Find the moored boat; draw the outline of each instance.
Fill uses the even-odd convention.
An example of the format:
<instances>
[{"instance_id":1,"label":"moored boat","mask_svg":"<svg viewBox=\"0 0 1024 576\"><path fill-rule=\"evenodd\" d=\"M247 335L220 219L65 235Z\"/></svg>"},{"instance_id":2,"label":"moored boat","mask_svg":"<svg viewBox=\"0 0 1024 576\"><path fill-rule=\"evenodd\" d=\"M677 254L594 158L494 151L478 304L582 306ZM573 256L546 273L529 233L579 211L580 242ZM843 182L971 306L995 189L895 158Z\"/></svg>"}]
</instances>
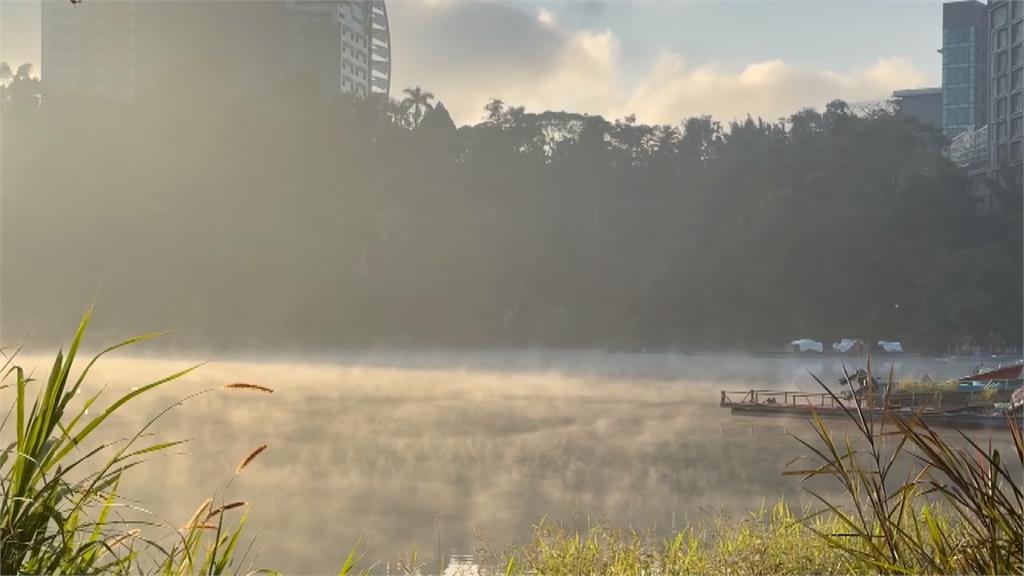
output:
<instances>
[{"instance_id":1,"label":"moored boat","mask_svg":"<svg viewBox=\"0 0 1024 576\"><path fill-rule=\"evenodd\" d=\"M838 392L820 392L814 393L760 389L721 392L720 406L740 415L795 416L848 417L848 410L855 410L856 402L867 415L879 418L916 415L929 425L967 427L1005 427L1007 415L1019 415L1024 409L1024 387L1021 380L1022 364L1013 365L967 376L943 384L927 383L915 383L902 390L895 386L893 390L886 390L888 383L869 376L865 370L858 370L848 377L840 380L840 385L849 385L851 389ZM962 386L966 381L972 385Z\"/></svg>"}]
</instances>

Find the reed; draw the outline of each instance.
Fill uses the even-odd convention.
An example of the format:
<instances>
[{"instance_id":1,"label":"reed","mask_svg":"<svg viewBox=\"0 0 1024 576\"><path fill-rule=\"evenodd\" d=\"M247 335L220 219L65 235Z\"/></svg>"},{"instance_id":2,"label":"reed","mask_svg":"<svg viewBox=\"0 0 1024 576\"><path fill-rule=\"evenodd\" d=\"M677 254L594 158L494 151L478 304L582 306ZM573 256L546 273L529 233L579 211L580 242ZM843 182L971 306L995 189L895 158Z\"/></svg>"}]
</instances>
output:
<instances>
[{"instance_id":1,"label":"reed","mask_svg":"<svg viewBox=\"0 0 1024 576\"><path fill-rule=\"evenodd\" d=\"M262 444L250 452L239 464L236 469L236 474L241 472L258 456L267 449L267 444Z\"/></svg>"},{"instance_id":2,"label":"reed","mask_svg":"<svg viewBox=\"0 0 1024 576\"><path fill-rule=\"evenodd\" d=\"M16 439L0 453L0 574L97 574L101 573L222 574L245 565L251 545L239 559L235 554L245 526L247 506L241 501L223 502L223 497L206 499L179 531L156 519L126 520L118 512L133 505L119 497L118 487L125 474L154 455L178 445L183 441L151 442L151 429L170 410L211 389L192 394L169 405L127 439L94 442L108 421L136 398L179 379L199 367L194 366L138 387L116 398L109 406L90 417L90 408L101 399L102 390L87 398L79 407L72 403L98 359L113 351L160 336L151 334L128 339L101 351L87 362L76 378L71 375L92 314L91 306L82 319L66 353L59 351L45 380L35 382L16 361L19 350L4 354L0 374L0 389L15 392L11 405L0 424L0 431ZM273 392L269 387L246 383L225 388ZM236 474L265 449L265 444L246 457ZM170 537L173 543L169 547L158 542ZM237 519L226 516L241 511Z\"/></svg>"},{"instance_id":3,"label":"reed","mask_svg":"<svg viewBox=\"0 0 1024 576\"><path fill-rule=\"evenodd\" d=\"M810 420L811 440L793 436L806 450L807 465L784 473L806 479L827 478L840 494L806 490L818 505L796 514L783 502L738 521L717 517L707 526L691 526L667 538L597 524L581 532L544 521L537 526L529 543L503 551L496 563L507 574L583 575L784 574L1019 574L1024 572L1024 494L1019 472L1024 468L1024 441L1019 416L1006 419L1014 454L982 446L962 432L943 436L915 415L877 414L856 395L843 400L814 376L852 423L853 434L839 438L815 412ZM253 568L252 541L240 550L249 510L247 501L226 499L232 481L268 448L265 442L245 455L219 494L204 500L179 530L154 520L129 521L117 512L131 503L120 498L118 488L124 475L153 455L179 445L180 441L152 443L150 429L171 409L210 390L195 393L168 406L127 439L111 442L94 441L104 424L137 397L191 373L197 365L131 390L91 417L88 411L103 395L98 391L76 408L71 404L96 361L110 352L155 337L151 334L129 339L101 351L73 379L72 370L92 312L87 310L66 353L59 351L45 380L34 381L16 361L18 350L4 354L0 374L0 389L14 394L10 408L0 422L0 433L13 426L14 441L0 453L0 574L160 574L169 576L273 572ZM359 543L350 550L339 571L342 576L357 573ZM268 386L232 382L221 389L273 393ZM403 570L414 574L421 568L414 550ZM915 466L910 476L896 477L899 462ZM894 389L891 369L882 411L889 406L888 394Z\"/></svg>"},{"instance_id":4,"label":"reed","mask_svg":"<svg viewBox=\"0 0 1024 576\"><path fill-rule=\"evenodd\" d=\"M563 529L559 524L540 523L529 543L507 550L498 562L506 575L527 574L576 575L799 574L1024 574L1024 499L1021 472L1024 467L1024 442L1019 415L1007 418L1007 431L1012 439L1013 455L980 445L961 431L942 434L928 426L917 414L903 415L887 411L893 380L891 369L882 415L868 408L858 395L845 401L812 376L843 410L854 431L839 438L816 412L809 421L811 440L793 436L806 450L805 467L784 471L805 481L814 478L832 479L829 493L803 486L816 504L796 515L784 502L739 521L718 517L706 527L691 526L667 539L595 525L584 531ZM911 474L897 477L897 464L910 465Z\"/></svg>"},{"instance_id":5,"label":"reed","mask_svg":"<svg viewBox=\"0 0 1024 576\"><path fill-rule=\"evenodd\" d=\"M231 383L224 385L224 388L230 390L243 390L263 392L272 394L274 390L268 387L256 384L237 382L239 383Z\"/></svg>"},{"instance_id":6,"label":"reed","mask_svg":"<svg viewBox=\"0 0 1024 576\"><path fill-rule=\"evenodd\" d=\"M815 376L815 380L842 407L854 430L853 436L836 439L816 412L810 423L816 437L814 443L796 438L809 452L813 467L786 472L806 478L829 477L840 487L848 503L844 505L813 490L806 490L822 507L814 514L827 514L841 521L843 530L814 530L817 536L881 573L937 573L1004 574L1024 572L1024 495L1019 471L1024 465L1024 451L1019 416L1007 416L1007 431L1013 439L1015 470L997 448L982 447L959 429L951 439L928 426L917 413L907 416L887 411L889 386L880 416L865 407L857 395L845 403ZM906 460L916 463L916 470L906 478L895 477L894 464ZM870 375L871 360L869 355L867 364ZM890 368L889 383L894 379Z\"/></svg>"}]
</instances>

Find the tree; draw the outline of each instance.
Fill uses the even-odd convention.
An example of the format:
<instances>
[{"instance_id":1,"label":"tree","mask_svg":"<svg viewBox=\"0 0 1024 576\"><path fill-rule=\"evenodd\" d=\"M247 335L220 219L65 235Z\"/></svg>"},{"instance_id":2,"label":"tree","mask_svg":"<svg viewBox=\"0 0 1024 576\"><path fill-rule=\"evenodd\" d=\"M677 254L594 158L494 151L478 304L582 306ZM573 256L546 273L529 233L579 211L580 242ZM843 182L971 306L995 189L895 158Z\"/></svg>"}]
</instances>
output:
<instances>
[{"instance_id":1,"label":"tree","mask_svg":"<svg viewBox=\"0 0 1024 576\"><path fill-rule=\"evenodd\" d=\"M402 100L402 107L410 116L412 126L418 126L427 110L433 109L430 102L435 98L433 94L429 92L424 92L418 85L417 87L404 89L404 93L408 96Z\"/></svg>"},{"instance_id":2,"label":"tree","mask_svg":"<svg viewBox=\"0 0 1024 576\"><path fill-rule=\"evenodd\" d=\"M494 124L501 124L504 116L505 106L504 101L499 98L493 98L485 105L484 109L486 113L485 121Z\"/></svg>"},{"instance_id":3,"label":"tree","mask_svg":"<svg viewBox=\"0 0 1024 576\"><path fill-rule=\"evenodd\" d=\"M40 327L30 312L55 302L72 302L103 278L122 308L125 332L172 324L189 326L199 345L247 345L239 335L255 334L268 346L519 346L774 349L798 337L902 339L912 351L941 351L961 340L1017 347L1022 342L1021 186L990 187L1004 209L985 214L973 210L970 179L944 156L941 133L899 120L890 110L858 110L839 102L773 122L754 117L724 124L704 116L670 127L561 111L532 112L494 98L476 125L456 127L444 105L417 86L401 104L384 96L327 95L298 79L285 80L278 90L239 101L218 90L205 90L190 98L141 98L132 103L50 95L39 104L30 70L0 66L2 94L3 243L5 332ZM124 237L137 238L131 251L122 251ZM154 294L165 306L150 306Z\"/></svg>"},{"instance_id":4,"label":"tree","mask_svg":"<svg viewBox=\"0 0 1024 576\"><path fill-rule=\"evenodd\" d=\"M14 72L7 62L0 62L0 104L8 105L36 107L40 104L42 97L42 91L40 79L32 75L32 64L23 62Z\"/></svg>"}]
</instances>

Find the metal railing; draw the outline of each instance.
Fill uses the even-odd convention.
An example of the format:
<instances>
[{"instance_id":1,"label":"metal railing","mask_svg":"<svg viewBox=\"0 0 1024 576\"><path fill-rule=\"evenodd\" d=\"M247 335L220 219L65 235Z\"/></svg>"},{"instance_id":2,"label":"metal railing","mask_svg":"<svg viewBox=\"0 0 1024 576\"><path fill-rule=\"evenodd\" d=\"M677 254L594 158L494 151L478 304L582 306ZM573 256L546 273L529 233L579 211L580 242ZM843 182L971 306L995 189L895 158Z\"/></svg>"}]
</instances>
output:
<instances>
[{"instance_id":1,"label":"metal railing","mask_svg":"<svg viewBox=\"0 0 1024 576\"><path fill-rule=\"evenodd\" d=\"M1007 401L1002 396L1009 398L1009 391L993 394L982 391L937 390L933 391L915 391L892 393L887 396L879 391L869 394L858 394L862 406L881 409L887 401L890 409L907 409L930 408L949 410L991 405L995 401ZM799 391L782 391L766 389L752 389L743 391L721 391L720 406L753 405L770 407L779 406L801 407L810 406L825 408L840 408L843 403L850 408L854 403L853 394L848 391L837 392L834 396L826 392L810 393Z\"/></svg>"}]
</instances>

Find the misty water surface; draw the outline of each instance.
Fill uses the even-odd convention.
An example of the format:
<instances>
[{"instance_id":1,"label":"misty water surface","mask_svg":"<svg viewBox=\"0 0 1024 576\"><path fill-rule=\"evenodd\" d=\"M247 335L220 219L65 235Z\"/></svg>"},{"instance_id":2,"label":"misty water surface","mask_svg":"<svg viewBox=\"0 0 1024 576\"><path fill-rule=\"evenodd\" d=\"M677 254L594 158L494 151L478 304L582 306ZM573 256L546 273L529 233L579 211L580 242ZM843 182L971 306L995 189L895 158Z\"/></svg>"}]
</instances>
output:
<instances>
[{"instance_id":1,"label":"misty water surface","mask_svg":"<svg viewBox=\"0 0 1024 576\"><path fill-rule=\"evenodd\" d=\"M115 436L132 432L168 404L194 391L238 381L259 383L275 388L273 395L219 391L198 397L169 413L156 428L160 440L190 438L186 451L157 457L131 473L120 491L174 526L185 523L199 503L230 480L237 464L252 448L267 442L269 448L233 482L228 497L251 501L250 521L262 549L259 564L294 573L334 571L360 536L369 548L365 562L394 560L416 547L423 560L458 552L483 556L527 539L531 527L543 518L585 526L589 519L624 527L665 531L713 513L742 514L781 497L799 502L799 482L780 475L787 462L802 452L788 433L812 434L802 420L734 417L718 407L719 390L764 387L815 389L807 369L834 383L841 369L839 360L710 355L519 352L515 353L355 354L320 363L213 361L183 380L134 402L113 424ZM122 359L101 360L87 388L107 387L106 398L188 366L190 359ZM970 370L970 363L905 358L896 365L899 376L951 377ZM31 356L22 362L45 373L48 359Z\"/></svg>"}]
</instances>

